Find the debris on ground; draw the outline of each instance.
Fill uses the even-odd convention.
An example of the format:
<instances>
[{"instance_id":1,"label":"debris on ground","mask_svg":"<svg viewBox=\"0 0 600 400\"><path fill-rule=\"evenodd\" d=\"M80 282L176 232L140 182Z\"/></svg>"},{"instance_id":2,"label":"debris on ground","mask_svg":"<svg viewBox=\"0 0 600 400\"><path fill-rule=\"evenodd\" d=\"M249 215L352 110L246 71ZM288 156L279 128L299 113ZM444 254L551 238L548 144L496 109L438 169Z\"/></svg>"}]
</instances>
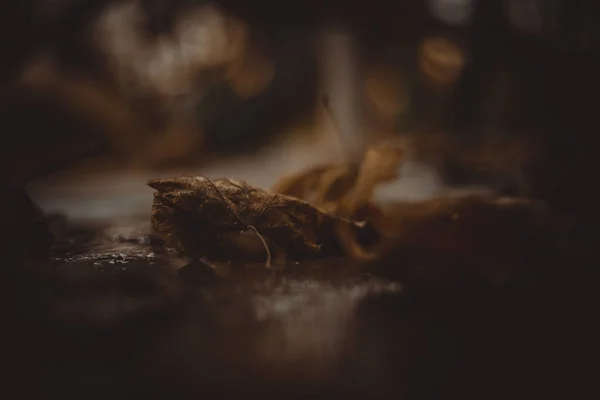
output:
<instances>
[{"instance_id":1,"label":"debris on ground","mask_svg":"<svg viewBox=\"0 0 600 400\"><path fill-rule=\"evenodd\" d=\"M154 231L166 241L166 245L196 260L256 261L261 259L267 263L283 264L277 256L289 260L306 258L345 257L349 260L393 270L404 279L420 279L442 281L464 271L474 272L495 283L506 282L520 266L531 261L529 255L540 252L539 246L551 239L552 220L550 211L545 203L535 200L487 195L468 195L457 197L441 197L413 203L378 204L373 201L375 187L398 179L404 151L392 143L380 143L368 148L360 165L321 165L282 179L269 191L253 187L247 183L228 179L211 180L205 177L182 177L149 181L149 185L155 189L152 222Z\"/></svg>"}]
</instances>

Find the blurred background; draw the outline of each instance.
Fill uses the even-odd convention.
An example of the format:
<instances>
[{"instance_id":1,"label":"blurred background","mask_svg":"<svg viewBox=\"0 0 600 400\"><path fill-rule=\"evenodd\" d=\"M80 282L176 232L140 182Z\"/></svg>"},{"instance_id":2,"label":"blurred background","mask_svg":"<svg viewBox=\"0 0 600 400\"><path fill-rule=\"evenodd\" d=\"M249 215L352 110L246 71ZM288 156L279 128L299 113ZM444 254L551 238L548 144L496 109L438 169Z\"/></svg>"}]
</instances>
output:
<instances>
[{"instance_id":1,"label":"blurred background","mask_svg":"<svg viewBox=\"0 0 600 400\"><path fill-rule=\"evenodd\" d=\"M600 34L596 21L600 8L594 1L526 0L468 0L340 1L283 3L272 1L114 0L92 1L62 0L26 0L5 4L1 17L3 60L0 72L0 128L3 133L3 170L10 181L34 183L30 191L37 200L53 208L62 199L89 185L101 171L118 169L121 182L133 171L145 171L131 179L138 181L185 166L184 171L204 171L200 166L215 166L207 172L242 176L260 186L272 185L278 176L321 161L354 156L367 142L392 135L403 140L412 162L406 174L424 182L422 190L413 184L404 196L430 195L442 185L482 185L501 192L542 197L565 211L573 201L587 203L590 171L594 169L591 142L596 130L595 103L599 88L598 57ZM62 169L76 170L81 182L61 188L47 176ZM118 182L103 179L105 186L118 186ZM86 167L73 167L83 160Z\"/></svg>"}]
</instances>

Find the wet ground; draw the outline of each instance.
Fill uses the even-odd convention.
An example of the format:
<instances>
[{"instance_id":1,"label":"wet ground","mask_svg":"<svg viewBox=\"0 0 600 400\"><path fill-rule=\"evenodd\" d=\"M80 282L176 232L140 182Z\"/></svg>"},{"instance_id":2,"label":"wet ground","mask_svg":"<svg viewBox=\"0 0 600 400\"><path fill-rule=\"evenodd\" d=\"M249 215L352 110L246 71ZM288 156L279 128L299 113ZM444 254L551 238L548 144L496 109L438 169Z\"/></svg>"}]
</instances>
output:
<instances>
[{"instance_id":1,"label":"wet ground","mask_svg":"<svg viewBox=\"0 0 600 400\"><path fill-rule=\"evenodd\" d=\"M516 303L524 298L523 294L473 286L426 294L411 293L400 283L376 277L339 259L290 264L285 272L268 272L260 265L212 266L218 270L188 263L152 243L144 220L124 220L122 225L69 225L46 267L47 274L31 284L24 331L15 343L19 361L13 368L29 378L30 385L21 386L20 391L35 398L188 398L302 397L335 398L446 398L457 395L470 398L521 398L524 390L543 391L536 369L545 368L539 356L546 356L544 338L537 335L538 322L543 316L523 311L536 303Z\"/></svg>"},{"instance_id":2,"label":"wet ground","mask_svg":"<svg viewBox=\"0 0 600 400\"><path fill-rule=\"evenodd\" d=\"M539 285L495 287L464 282L423 292L373 274L340 259L289 264L285 271L266 271L263 265L194 265L161 247L150 235L147 218L132 217L114 222L66 221L48 263L34 265L34 272L21 276L17 304L21 305L13 320L6 318L4 361L10 363L8 388L16 387L22 398L327 398L436 399L457 398L490 399L538 398L562 390L571 395L583 387L572 384L573 363L584 346L575 301Z\"/></svg>"},{"instance_id":3,"label":"wet ground","mask_svg":"<svg viewBox=\"0 0 600 400\"><path fill-rule=\"evenodd\" d=\"M37 264L18 278L17 312L8 317L4 329L4 361L9 363L7 388L14 388L24 398L301 398L375 398L436 399L457 398L490 399L539 398L555 392L570 394L583 389L573 378L588 333L578 316L586 312L566 281L561 293L552 286L515 284L500 288L464 282L424 292L356 268L345 260L335 259L289 264L285 271L266 271L263 265L195 265L162 248L150 235L147 218L132 217L114 222L67 221L62 227L61 236L47 263Z\"/></svg>"}]
</instances>

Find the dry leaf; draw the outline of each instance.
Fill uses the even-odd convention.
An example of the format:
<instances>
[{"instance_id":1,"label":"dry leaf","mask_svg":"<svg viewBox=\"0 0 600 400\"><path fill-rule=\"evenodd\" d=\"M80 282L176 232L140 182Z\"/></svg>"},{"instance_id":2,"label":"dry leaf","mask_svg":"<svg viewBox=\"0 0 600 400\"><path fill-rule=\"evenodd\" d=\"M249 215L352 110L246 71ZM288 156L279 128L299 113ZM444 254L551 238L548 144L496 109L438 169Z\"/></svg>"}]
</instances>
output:
<instances>
[{"instance_id":1,"label":"dry leaf","mask_svg":"<svg viewBox=\"0 0 600 400\"><path fill-rule=\"evenodd\" d=\"M340 254L341 249L335 234L336 224L345 225L354 234L365 234L368 229L349 220L335 217L305 201L252 187L245 182L223 179L213 181L204 177L177 177L179 178L150 180L147 184L155 189L152 216L152 222L155 232L167 241L167 246L174 248L195 259L202 257L213 258L223 258L234 257L240 246L231 240L249 231L254 232L261 240L264 247L263 254L267 262L273 247L279 248L291 259Z\"/></svg>"},{"instance_id":2,"label":"dry leaf","mask_svg":"<svg viewBox=\"0 0 600 400\"><path fill-rule=\"evenodd\" d=\"M348 194L354 185L357 177L357 173L354 169L347 165L342 164L338 165L333 164L329 165L320 165L299 173L282 178L272 189L273 192L305 200L329 212L335 210L341 198Z\"/></svg>"},{"instance_id":3,"label":"dry leaf","mask_svg":"<svg viewBox=\"0 0 600 400\"><path fill-rule=\"evenodd\" d=\"M398 146L388 142L383 142L369 148L366 153L361 165L354 187L340 199L336 209L335 214L342 217L356 219L363 218L370 223L372 218L381 216L379 209L371 203L375 188L379 185L398 179L399 168L404 156L404 151ZM342 224L337 224L336 233L347 255L364 262L377 258L377 253L370 251L362 246L355 233Z\"/></svg>"},{"instance_id":4,"label":"dry leaf","mask_svg":"<svg viewBox=\"0 0 600 400\"><path fill-rule=\"evenodd\" d=\"M354 185L350 191L341 198L337 211L339 215L351 217L362 208L368 205L371 201L376 187L381 184L390 182L398 178L399 174L399 168L403 160L404 152L401 148L391 143L384 142L373 146L368 149L360 166L359 172Z\"/></svg>"},{"instance_id":5,"label":"dry leaf","mask_svg":"<svg viewBox=\"0 0 600 400\"><path fill-rule=\"evenodd\" d=\"M369 221L371 215L380 216L379 208L372 203L372 199L375 189L378 185L392 181L398 178L400 166L404 157L404 150L394 142L384 141L370 146L365 153L358 169L349 164L331 165L322 165L308 169L304 172L283 178L273 188L274 192L297 197L311 202L315 205L336 216L350 220L364 220ZM357 260L366 261L374 259L377 255L363 248L350 225L343 223L336 225L336 235L343 247L346 254Z\"/></svg>"},{"instance_id":6,"label":"dry leaf","mask_svg":"<svg viewBox=\"0 0 600 400\"><path fill-rule=\"evenodd\" d=\"M349 218L354 218L359 210L369 204L372 198L374 189L377 185L398 179L398 171L404 157L404 152L402 148L391 142L380 142L368 148L361 163L357 168L348 163L340 164L320 165L282 179L272 188L273 192L304 199L321 208Z\"/></svg>"}]
</instances>

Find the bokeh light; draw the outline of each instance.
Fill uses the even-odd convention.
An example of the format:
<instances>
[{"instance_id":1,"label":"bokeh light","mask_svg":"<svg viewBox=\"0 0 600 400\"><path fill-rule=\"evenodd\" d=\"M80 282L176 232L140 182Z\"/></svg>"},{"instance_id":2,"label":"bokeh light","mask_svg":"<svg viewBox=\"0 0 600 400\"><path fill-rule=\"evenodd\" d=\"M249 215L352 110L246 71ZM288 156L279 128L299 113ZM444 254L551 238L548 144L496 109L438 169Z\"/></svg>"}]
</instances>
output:
<instances>
[{"instance_id":1,"label":"bokeh light","mask_svg":"<svg viewBox=\"0 0 600 400\"><path fill-rule=\"evenodd\" d=\"M446 85L454 83L460 74L465 64L465 55L462 49L456 43L449 39L444 37L428 37L421 42L419 56L419 65L423 74L430 82L440 85Z\"/></svg>"}]
</instances>

